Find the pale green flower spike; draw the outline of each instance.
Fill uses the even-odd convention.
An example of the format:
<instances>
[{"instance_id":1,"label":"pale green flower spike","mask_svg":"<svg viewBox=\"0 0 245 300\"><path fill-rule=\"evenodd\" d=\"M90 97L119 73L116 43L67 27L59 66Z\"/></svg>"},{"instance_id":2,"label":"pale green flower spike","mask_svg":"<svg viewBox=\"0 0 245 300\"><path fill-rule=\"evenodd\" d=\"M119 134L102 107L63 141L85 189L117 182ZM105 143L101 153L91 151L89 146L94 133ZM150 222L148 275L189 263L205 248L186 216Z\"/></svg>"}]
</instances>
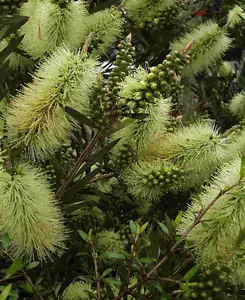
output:
<instances>
[{"instance_id":1,"label":"pale green flower spike","mask_svg":"<svg viewBox=\"0 0 245 300\"><path fill-rule=\"evenodd\" d=\"M65 291L62 299L65 300L89 300L94 299L90 297L92 292L90 285L86 283L82 282L73 282L67 287Z\"/></svg>"},{"instance_id":2,"label":"pale green flower spike","mask_svg":"<svg viewBox=\"0 0 245 300\"><path fill-rule=\"evenodd\" d=\"M17 95L8 108L8 112L6 116L8 135L10 142L13 146L23 145L27 147L27 151L30 156L35 158L44 159L53 154L69 137L70 132L74 128L75 124L64 110L64 106L69 106L82 113L86 114L89 106L89 97L91 88L96 79L95 67L97 63L85 54L77 53L73 54L68 50L64 48L59 48L51 57L46 59L35 74L33 82L24 87L21 93Z\"/></svg>"},{"instance_id":3,"label":"pale green flower spike","mask_svg":"<svg viewBox=\"0 0 245 300\"><path fill-rule=\"evenodd\" d=\"M26 68L33 65L34 63L32 60L17 53L17 52L13 52L5 59L8 60L9 60L9 67L14 70L26 71L24 70L28 69ZM2 51L9 43L6 41L8 40L2 40L0 43L0 51Z\"/></svg>"},{"instance_id":4,"label":"pale green flower spike","mask_svg":"<svg viewBox=\"0 0 245 300\"><path fill-rule=\"evenodd\" d=\"M242 183L220 197L204 216L201 223L191 230L187 237L188 244L195 249L197 255L197 259L200 264L205 267L210 265L217 264L228 266L232 269L237 267L244 260L245 250L245 241L236 249L240 230L244 230L245 226L245 184ZM201 210L208 206L220 192L221 190L229 187L237 183L240 179L241 157L236 157L230 162L225 164L221 170L214 178L212 184L206 187L201 195L192 201L188 209L184 214L181 222L178 228L178 233L182 234L190 227L194 220L196 214Z\"/></svg>"},{"instance_id":5,"label":"pale green flower spike","mask_svg":"<svg viewBox=\"0 0 245 300\"><path fill-rule=\"evenodd\" d=\"M106 54L108 50L116 41L118 37L122 32L123 20L121 12L115 8L109 8L111 9L106 9L102 11L97 12L88 16L85 21L86 30L86 34L81 41L81 46L85 41L88 35L92 32L92 42L93 48L96 53L100 55Z\"/></svg>"},{"instance_id":6,"label":"pale green flower spike","mask_svg":"<svg viewBox=\"0 0 245 300\"><path fill-rule=\"evenodd\" d=\"M200 25L190 33L189 33L182 37L178 40L174 42L171 46L172 51L181 51L189 43L194 39L194 42L188 53L191 57L189 65L185 66L183 72L183 76L187 76L194 75L198 73L221 58L224 53L229 47L231 43L231 39L227 35L224 29L220 28L217 24L212 21L208 21Z\"/></svg>"},{"instance_id":7,"label":"pale green flower spike","mask_svg":"<svg viewBox=\"0 0 245 300\"><path fill-rule=\"evenodd\" d=\"M227 23L229 26L230 27L234 27L236 25L241 23L242 21L242 17L243 19L245 18L245 14L243 10L239 5L235 5L232 10L229 11L227 19Z\"/></svg>"},{"instance_id":8,"label":"pale green flower spike","mask_svg":"<svg viewBox=\"0 0 245 300\"><path fill-rule=\"evenodd\" d=\"M245 95L244 93L240 93L236 95L235 95L232 99L229 106L230 110L234 116L235 114L239 119L243 119L245 116Z\"/></svg>"},{"instance_id":9,"label":"pale green flower spike","mask_svg":"<svg viewBox=\"0 0 245 300\"><path fill-rule=\"evenodd\" d=\"M139 156L143 156L147 146L150 142L153 137L154 133L160 130L164 130L164 127L167 122L169 118L169 113L171 109L171 103L170 99L163 99L155 105L150 107L144 112L150 115L143 120L131 119L125 119L125 127L113 134L114 139L122 138L113 150L113 153L117 152L123 144L124 143L132 140L136 144L138 153Z\"/></svg>"},{"instance_id":10,"label":"pale green flower spike","mask_svg":"<svg viewBox=\"0 0 245 300\"><path fill-rule=\"evenodd\" d=\"M226 77L230 75L235 73L234 69L233 69L228 61L223 61L218 72L220 73L218 74L222 77Z\"/></svg>"},{"instance_id":11,"label":"pale green flower spike","mask_svg":"<svg viewBox=\"0 0 245 300\"><path fill-rule=\"evenodd\" d=\"M1 168L0 173L0 194L1 192L0 207L1 214L0 225L1 233L8 233L10 241L9 249L15 257L19 256L24 257L28 260L32 260L36 257L41 260L52 259L53 255L60 253L65 246L64 243L67 237L67 231L64 226L64 222L63 217L57 205L54 201L54 196L47 181L46 175L42 173L40 169L36 169L25 163L21 163L15 167L16 172L12 176Z\"/></svg>"},{"instance_id":12,"label":"pale green flower spike","mask_svg":"<svg viewBox=\"0 0 245 300\"><path fill-rule=\"evenodd\" d=\"M183 175L183 171L179 170L177 167L170 163L165 163L161 161L152 161L151 163L145 162L140 162L132 165L123 172L122 175L123 180L126 182L128 189L129 193L133 195L137 199L146 199L150 201L159 199L163 194L171 190L173 191L178 189L179 186L184 182L185 178Z\"/></svg>"},{"instance_id":13,"label":"pale green flower spike","mask_svg":"<svg viewBox=\"0 0 245 300\"><path fill-rule=\"evenodd\" d=\"M168 0L162 1L157 0L153 2L150 0L127 0L124 5L125 9L132 20L139 25L143 24L147 22L154 22L154 19L159 16L163 12L167 10L172 6L174 6L176 2L179 2L176 0Z\"/></svg>"},{"instance_id":14,"label":"pale green flower spike","mask_svg":"<svg viewBox=\"0 0 245 300\"><path fill-rule=\"evenodd\" d=\"M31 17L28 21L21 29L22 34L26 34L22 42L22 48L34 59L40 59L43 55L52 53L56 48L56 47L64 44L73 51L80 47L80 42L83 36L85 36L85 26L84 24L87 13L84 2L80 0L76 1L72 1L63 8L56 3L54 3L50 0L44 0L37 3L33 1L33 8L31 9L29 4L24 4L21 10L21 15Z\"/></svg>"},{"instance_id":15,"label":"pale green flower spike","mask_svg":"<svg viewBox=\"0 0 245 300\"><path fill-rule=\"evenodd\" d=\"M189 178L183 188L195 186L197 184L201 183L209 177L225 160L229 159L230 155L227 149L229 143L229 139L222 139L220 136L218 131L212 122L206 122L202 121L180 129L175 133L167 135L162 141L158 141L160 145L159 150L159 157L168 161L171 161L179 166L183 167L185 171L189 174Z\"/></svg>"},{"instance_id":16,"label":"pale green flower spike","mask_svg":"<svg viewBox=\"0 0 245 300\"><path fill-rule=\"evenodd\" d=\"M111 252L116 252L121 253L124 251L125 245L121 238L120 234L117 232L112 231L114 230L105 230L107 231L103 231L96 234L96 242L95 244L97 252L98 250L102 252L106 251Z\"/></svg>"}]
</instances>

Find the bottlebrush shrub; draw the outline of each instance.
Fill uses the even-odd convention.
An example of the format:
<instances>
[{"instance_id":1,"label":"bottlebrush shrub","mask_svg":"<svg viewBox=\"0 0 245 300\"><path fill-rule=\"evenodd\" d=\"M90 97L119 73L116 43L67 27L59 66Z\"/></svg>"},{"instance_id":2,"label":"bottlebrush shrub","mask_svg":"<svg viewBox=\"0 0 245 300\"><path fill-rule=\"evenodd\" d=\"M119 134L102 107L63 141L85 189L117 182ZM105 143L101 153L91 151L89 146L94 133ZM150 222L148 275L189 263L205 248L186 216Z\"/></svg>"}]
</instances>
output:
<instances>
[{"instance_id":1,"label":"bottlebrush shrub","mask_svg":"<svg viewBox=\"0 0 245 300\"><path fill-rule=\"evenodd\" d=\"M244 93L240 93L233 97L232 99L229 107L231 112L240 119L243 119L245 116L245 95Z\"/></svg>"},{"instance_id":2,"label":"bottlebrush shrub","mask_svg":"<svg viewBox=\"0 0 245 300\"><path fill-rule=\"evenodd\" d=\"M139 156L143 156L146 148L148 144L151 140L155 132L162 130L167 122L169 118L169 113L171 106L170 98L166 99L162 99L155 105L150 106L149 108L145 110L147 117L141 120L137 119L132 120L132 119L125 118L124 121L126 126L119 130L113 135L114 139L122 138L119 142L114 148L112 152L114 153L118 151L119 148L126 142L133 141L136 145Z\"/></svg>"},{"instance_id":3,"label":"bottlebrush shrub","mask_svg":"<svg viewBox=\"0 0 245 300\"><path fill-rule=\"evenodd\" d=\"M22 34L25 34L22 44L23 50L27 52L33 59L40 59L43 55L52 53L56 48L57 46L61 46L64 44L72 50L74 50L80 46L81 39L85 34L85 28L84 24L87 13L85 5L81 0L68 2L65 7L61 7L59 4L49 0L44 0L38 2L34 1L24 4L20 12L22 16L30 17L28 21L21 29ZM30 8L32 4L34 8Z\"/></svg>"},{"instance_id":4,"label":"bottlebrush shrub","mask_svg":"<svg viewBox=\"0 0 245 300\"><path fill-rule=\"evenodd\" d=\"M227 35L226 31L218 26L219 25L212 21L208 21L200 25L190 33L186 34L178 40L172 43L171 46L172 51L181 51L190 41L194 39L194 43L187 53L191 56L191 61L189 65L185 66L183 70L183 76L187 76L194 75L200 72L221 58L222 56L229 47L231 43L231 39Z\"/></svg>"},{"instance_id":5,"label":"bottlebrush shrub","mask_svg":"<svg viewBox=\"0 0 245 300\"><path fill-rule=\"evenodd\" d=\"M86 283L82 282L73 282L67 287L63 295L63 299L66 300L80 300L78 299L88 300L95 299L92 294L92 290L90 285Z\"/></svg>"},{"instance_id":6,"label":"bottlebrush shrub","mask_svg":"<svg viewBox=\"0 0 245 300\"><path fill-rule=\"evenodd\" d=\"M64 106L69 106L81 112L86 114L89 107L89 100L90 90L93 84L96 80L96 74L94 70L96 65L96 61L90 58L85 54L78 52L74 54L65 48L59 48L51 57L46 59L43 64L41 64L34 77L33 82L25 86L12 102L8 108L8 112L6 116L8 135L11 145L15 146L20 145L26 146L28 154L37 158L44 159L55 152L62 144L68 140L69 134L75 125L74 121L68 116L64 110Z\"/></svg>"},{"instance_id":7,"label":"bottlebrush shrub","mask_svg":"<svg viewBox=\"0 0 245 300\"><path fill-rule=\"evenodd\" d=\"M198 261L202 266L207 267L215 264L228 267L236 268L242 263L245 252L245 244L244 239L239 239L240 234L243 232L245 224L245 204L244 197L245 185L243 180L242 183L236 186L221 196L207 212L202 219L202 223L198 224L187 236L188 245L194 248L196 252ZM214 177L211 185L206 187L199 197L195 198L190 205L188 209L184 214L181 222L177 231L181 234L191 225L194 220L196 213L209 205L212 201L220 192L220 190L228 188L238 182L240 178L241 162L241 156L235 158L230 162L225 164L219 173Z\"/></svg>"},{"instance_id":8,"label":"bottlebrush shrub","mask_svg":"<svg viewBox=\"0 0 245 300\"><path fill-rule=\"evenodd\" d=\"M26 163L19 163L14 168L13 176L2 169L0 171L0 188L2 196L0 202L1 217L0 222L0 228L2 233L8 233L10 241L10 250L16 258L18 256L24 257L28 260L32 260L36 256L41 260L51 259L53 254L60 253L65 246L64 243L67 237L67 231L64 226L64 221L61 213L57 205L54 201L54 196L47 181L46 177L42 171L33 167Z\"/></svg>"},{"instance_id":9,"label":"bottlebrush shrub","mask_svg":"<svg viewBox=\"0 0 245 300\"><path fill-rule=\"evenodd\" d=\"M170 190L176 190L185 180L185 173L182 169L177 167L170 163L166 163L162 161L154 161L150 163L148 162L140 162L137 164L135 164L125 170L122 174L122 178L126 183L129 191L136 199L139 198L153 200L159 199L162 194L167 192Z\"/></svg>"},{"instance_id":10,"label":"bottlebrush shrub","mask_svg":"<svg viewBox=\"0 0 245 300\"><path fill-rule=\"evenodd\" d=\"M114 8L109 8L111 9L106 9L95 13L90 15L84 20L85 24L82 25L86 27L84 32L85 34L80 44L84 43L88 35L92 32L92 39L90 47L98 54L102 55L106 53L110 47L114 44L122 32L124 20L120 11Z\"/></svg>"},{"instance_id":11,"label":"bottlebrush shrub","mask_svg":"<svg viewBox=\"0 0 245 300\"><path fill-rule=\"evenodd\" d=\"M174 133L163 137L161 141L157 141L159 145L156 149L156 156L183 167L188 174L189 178L185 183L190 187L200 183L208 178L224 160L230 156L228 150L229 139L222 139L217 129L212 122L199 121L199 122L180 129Z\"/></svg>"}]
</instances>

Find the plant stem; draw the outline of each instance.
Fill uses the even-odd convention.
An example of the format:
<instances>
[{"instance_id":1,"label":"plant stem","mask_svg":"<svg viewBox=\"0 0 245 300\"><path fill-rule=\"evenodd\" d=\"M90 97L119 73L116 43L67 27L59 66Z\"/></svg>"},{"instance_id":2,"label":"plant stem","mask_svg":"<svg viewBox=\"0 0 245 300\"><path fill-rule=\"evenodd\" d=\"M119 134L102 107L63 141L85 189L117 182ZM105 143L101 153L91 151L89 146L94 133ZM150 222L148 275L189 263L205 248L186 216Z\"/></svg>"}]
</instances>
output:
<instances>
[{"instance_id":1,"label":"plant stem","mask_svg":"<svg viewBox=\"0 0 245 300\"><path fill-rule=\"evenodd\" d=\"M32 288L34 291L36 295L39 300L44 300L37 290L36 286L34 284L30 278L27 274L23 269L20 269L21 274L22 273L26 280ZM8 252L1 248L0 251L4 253L13 263L15 260Z\"/></svg>"},{"instance_id":2,"label":"plant stem","mask_svg":"<svg viewBox=\"0 0 245 300\"><path fill-rule=\"evenodd\" d=\"M99 132L97 132L97 133L93 138L83 150L79 156L75 164L71 170L69 172L66 178L58 190L55 195L55 199L58 199L62 197L65 192L73 181L77 172L82 164L84 162L88 159L88 155L89 153L93 148L101 137L103 135Z\"/></svg>"},{"instance_id":3,"label":"plant stem","mask_svg":"<svg viewBox=\"0 0 245 300\"><path fill-rule=\"evenodd\" d=\"M92 240L89 241L89 242L91 246L92 250L92 255L94 263L95 272L95 276L97 287L97 300L101 300L100 287L100 278L98 268L97 254L95 250L94 244Z\"/></svg>"},{"instance_id":4,"label":"plant stem","mask_svg":"<svg viewBox=\"0 0 245 300\"><path fill-rule=\"evenodd\" d=\"M216 197L210 202L211 203L204 208L206 209L201 210L198 214L190 227L181 235L181 239L180 241L176 241L175 243L170 250L160 261L153 269L144 276L141 280L131 287L125 290L118 296L113 299L114 300L118 300L122 298L124 296L130 293L131 291L140 286L145 282L149 280L151 280L152 276L151 276L161 265L167 261L170 257L177 249L181 243L193 229L195 227L200 223L201 223L203 217L207 212L223 195L231 190L235 187L241 184L242 180L240 180L228 188L221 190L220 191Z\"/></svg>"}]
</instances>

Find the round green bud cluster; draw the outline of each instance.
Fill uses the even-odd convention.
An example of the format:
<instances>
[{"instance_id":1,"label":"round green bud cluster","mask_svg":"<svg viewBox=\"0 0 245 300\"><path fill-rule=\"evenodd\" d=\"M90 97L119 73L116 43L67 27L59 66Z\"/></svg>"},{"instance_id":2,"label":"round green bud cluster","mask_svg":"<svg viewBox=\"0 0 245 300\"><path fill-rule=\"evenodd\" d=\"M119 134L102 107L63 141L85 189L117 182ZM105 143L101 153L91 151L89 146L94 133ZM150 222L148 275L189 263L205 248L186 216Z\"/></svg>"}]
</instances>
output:
<instances>
[{"instance_id":1,"label":"round green bud cluster","mask_svg":"<svg viewBox=\"0 0 245 300\"><path fill-rule=\"evenodd\" d=\"M114 155L109 163L110 167L117 172L119 172L124 169L128 167L131 164L136 161L136 147L131 144L133 143L129 143L125 142L120 149L117 154Z\"/></svg>"},{"instance_id":2,"label":"round green bud cluster","mask_svg":"<svg viewBox=\"0 0 245 300\"><path fill-rule=\"evenodd\" d=\"M99 47L103 42L104 41L100 38L95 36L94 35L89 46L89 52L92 52L98 49Z\"/></svg>"},{"instance_id":3,"label":"round green bud cluster","mask_svg":"<svg viewBox=\"0 0 245 300\"><path fill-rule=\"evenodd\" d=\"M111 230L106 230L96 234L96 244L95 242L96 249L102 252L106 251L111 252L116 252L121 253L123 252L125 247L125 243L121 238L120 234Z\"/></svg>"},{"instance_id":4,"label":"round green bud cluster","mask_svg":"<svg viewBox=\"0 0 245 300\"><path fill-rule=\"evenodd\" d=\"M119 230L119 235L120 233L121 240L125 241L125 243L131 240L131 231L129 225L123 225Z\"/></svg>"},{"instance_id":5,"label":"round green bud cluster","mask_svg":"<svg viewBox=\"0 0 245 300\"><path fill-rule=\"evenodd\" d=\"M6 36L6 40L7 42L11 42L11 41L18 38L20 31L21 30L17 30L17 32L15 33L10 34L7 38Z\"/></svg>"},{"instance_id":6,"label":"round green bud cluster","mask_svg":"<svg viewBox=\"0 0 245 300\"><path fill-rule=\"evenodd\" d=\"M74 161L77 156L76 150L75 150L71 147L63 147L61 151L61 161L63 168L67 171L74 165Z\"/></svg>"},{"instance_id":7,"label":"round green bud cluster","mask_svg":"<svg viewBox=\"0 0 245 300\"><path fill-rule=\"evenodd\" d=\"M23 1L24 0L0 0L0 14L3 15L13 15L17 13L19 8L20 8L23 3L23 2L27 2L27 0Z\"/></svg>"},{"instance_id":8,"label":"round green bud cluster","mask_svg":"<svg viewBox=\"0 0 245 300\"><path fill-rule=\"evenodd\" d=\"M195 299L202 300L200 299L211 300L219 300L223 299L223 296L222 291L224 287L227 287L228 277L229 277L227 273L219 267L215 267L213 271L209 270L204 271L198 282L196 282L196 285L191 286L191 290L192 290L190 293L184 294L184 299Z\"/></svg>"},{"instance_id":9,"label":"round green bud cluster","mask_svg":"<svg viewBox=\"0 0 245 300\"><path fill-rule=\"evenodd\" d=\"M176 166L171 167L167 166L163 166L160 171L152 171L145 175L143 179L142 178L142 183L148 186L152 187L157 186L162 187L167 189L167 190L173 186L178 186L186 180L185 174L184 170L181 169Z\"/></svg>"},{"instance_id":10,"label":"round green bud cluster","mask_svg":"<svg viewBox=\"0 0 245 300\"><path fill-rule=\"evenodd\" d=\"M176 26L177 20L177 18L181 12L187 9L187 5L185 5L183 0L177 0L179 1L175 1L175 3L167 8L167 9L163 11L159 11L158 13L152 21L152 18L147 19L146 21L139 24L141 28L159 30L160 28L169 29Z\"/></svg>"},{"instance_id":11,"label":"round green bud cluster","mask_svg":"<svg viewBox=\"0 0 245 300\"><path fill-rule=\"evenodd\" d=\"M156 66L151 67L149 72L144 80L140 81L137 86L131 99L121 98L118 104L118 106L122 111L123 114L134 113L138 113L141 111L146 109L148 105L154 104L158 102L162 98L173 97L172 101L176 106L179 105L179 99L182 94L182 87L179 82L181 73L183 69L184 65L191 63L189 60L190 56L185 54L180 53L176 51L171 55L167 55L163 63Z\"/></svg>"},{"instance_id":12,"label":"round green bud cluster","mask_svg":"<svg viewBox=\"0 0 245 300\"><path fill-rule=\"evenodd\" d=\"M116 56L116 59L114 63L114 67L112 71L109 76L107 84L110 91L112 91L115 96L118 92L120 88L118 87L118 83L119 83L129 74L131 63L132 65L135 54L135 51L130 42L126 42L122 41L118 46L119 50Z\"/></svg>"},{"instance_id":13,"label":"round green bud cluster","mask_svg":"<svg viewBox=\"0 0 245 300\"><path fill-rule=\"evenodd\" d=\"M94 88L90 103L91 109L91 119L92 119L96 126L102 130L104 130L110 125L111 121L111 110L113 106L113 101L111 101L110 93L105 85L102 80L97 82L97 86Z\"/></svg>"},{"instance_id":14,"label":"round green bud cluster","mask_svg":"<svg viewBox=\"0 0 245 300\"><path fill-rule=\"evenodd\" d=\"M42 168L45 172L47 174L48 180L50 183L51 184L55 184L56 182L56 173L53 165L49 163L45 164L47 165L42 166Z\"/></svg>"},{"instance_id":15,"label":"round green bud cluster","mask_svg":"<svg viewBox=\"0 0 245 300\"><path fill-rule=\"evenodd\" d=\"M178 119L174 117L171 116L169 119L169 120L165 126L165 129L167 133L173 133L178 130L178 129L180 125L180 119Z\"/></svg>"}]
</instances>

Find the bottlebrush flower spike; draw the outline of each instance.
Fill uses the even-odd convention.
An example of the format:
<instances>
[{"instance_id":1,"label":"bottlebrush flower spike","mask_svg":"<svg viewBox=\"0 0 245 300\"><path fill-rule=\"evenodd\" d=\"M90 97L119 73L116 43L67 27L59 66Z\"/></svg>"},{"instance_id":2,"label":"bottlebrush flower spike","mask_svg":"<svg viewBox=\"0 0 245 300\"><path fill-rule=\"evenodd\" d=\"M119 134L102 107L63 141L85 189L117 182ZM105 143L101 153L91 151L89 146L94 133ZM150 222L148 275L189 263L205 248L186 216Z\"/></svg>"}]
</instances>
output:
<instances>
[{"instance_id":1,"label":"bottlebrush flower spike","mask_svg":"<svg viewBox=\"0 0 245 300\"><path fill-rule=\"evenodd\" d=\"M199 122L180 129L175 133L163 137L163 138L159 143L158 151L160 159L161 158L183 167L184 169L190 176L186 183L190 187L200 183L208 178L224 160L229 158L231 156L227 150L229 139L222 139L212 122Z\"/></svg>"},{"instance_id":2,"label":"bottlebrush flower spike","mask_svg":"<svg viewBox=\"0 0 245 300\"><path fill-rule=\"evenodd\" d=\"M143 156L147 146L150 142L156 132L164 129L164 126L167 122L169 118L169 113L171 109L171 103L169 98L165 99L159 100L159 102L145 110L145 113L149 115L145 119L139 120L136 119L132 120L127 119L123 120L128 124L120 130L113 134L113 138L116 139L121 138L118 144L113 148L113 153L115 153L121 148L123 144L128 142L133 141L136 145L139 156Z\"/></svg>"},{"instance_id":3,"label":"bottlebrush flower spike","mask_svg":"<svg viewBox=\"0 0 245 300\"><path fill-rule=\"evenodd\" d=\"M126 182L129 192L137 199L148 199L149 201L159 199L162 195L170 190L176 190L185 180L185 172L172 164L161 161L154 161L150 163L146 162L140 162L137 164L135 164L125 170L122 175L123 180Z\"/></svg>"},{"instance_id":4,"label":"bottlebrush flower spike","mask_svg":"<svg viewBox=\"0 0 245 300\"><path fill-rule=\"evenodd\" d=\"M172 43L171 47L172 51L180 51L188 44L190 40L195 39L195 41L192 46L187 53L191 56L190 64L184 67L183 74L184 76L188 76L196 74L206 68L211 64L216 62L217 60L221 58L224 53L229 47L231 43L231 39L228 37L226 32L215 23L212 21L208 21L202 24L191 32L182 37L178 40Z\"/></svg>"},{"instance_id":5,"label":"bottlebrush flower spike","mask_svg":"<svg viewBox=\"0 0 245 300\"><path fill-rule=\"evenodd\" d=\"M238 94L232 98L231 102L229 107L232 114L236 115L239 119L243 119L245 116L245 95L244 93L240 93Z\"/></svg>"},{"instance_id":6,"label":"bottlebrush flower spike","mask_svg":"<svg viewBox=\"0 0 245 300\"><path fill-rule=\"evenodd\" d=\"M37 2L32 0L31 4L24 4L21 10L21 15L30 17L28 21L21 29L22 34L25 34L22 44L23 49L34 59L40 59L43 55L52 53L57 47L64 44L72 50L72 51L81 46L80 43L82 37L85 36L85 26L84 24L87 13L84 2L80 0L67 3L65 7L61 7L59 4L49 0L45 0Z\"/></svg>"},{"instance_id":7,"label":"bottlebrush flower spike","mask_svg":"<svg viewBox=\"0 0 245 300\"><path fill-rule=\"evenodd\" d=\"M85 41L86 37L92 32L92 39L91 43L90 48L100 55L106 54L108 50L115 42L122 31L123 21L122 15L119 10L114 8L109 8L111 9L106 9L102 11L97 12L88 16L85 20L85 25L86 29L85 32L86 34L81 41L81 46Z\"/></svg>"},{"instance_id":8,"label":"bottlebrush flower spike","mask_svg":"<svg viewBox=\"0 0 245 300\"><path fill-rule=\"evenodd\" d=\"M64 106L69 106L82 113L86 114L89 107L89 100L90 90L93 84L96 80L96 74L94 70L96 65L96 61L79 52L74 54L64 48L60 48L49 58L44 61L35 74L33 82L24 87L21 93L17 95L8 108L6 119L9 140L13 146L24 145L27 149L28 154L35 158L43 159L53 154L62 144L62 142L68 139L70 131L74 128L75 124L72 119L68 116L64 110Z\"/></svg>"},{"instance_id":9,"label":"bottlebrush flower spike","mask_svg":"<svg viewBox=\"0 0 245 300\"><path fill-rule=\"evenodd\" d=\"M1 212L0 227L2 233L8 232L10 243L10 251L15 257L19 256L24 257L28 260L32 260L36 256L41 260L51 259L53 255L59 253L64 247L64 242L67 237L67 231L64 226L64 221L61 213L57 205L54 201L54 196L47 181L46 177L42 171L33 167L26 163L21 163L15 166L15 172L12 176L1 168L0 173L0 190L1 192L0 207Z\"/></svg>"},{"instance_id":10,"label":"bottlebrush flower spike","mask_svg":"<svg viewBox=\"0 0 245 300\"><path fill-rule=\"evenodd\" d=\"M239 267L243 260L245 253L245 244L244 240L238 249L236 249L239 234L245 227L245 184L243 182L220 197L215 203L207 212L202 219L202 223L198 224L193 230L191 230L187 237L188 244L196 251L198 262L203 266L215 265L219 264L233 269ZM193 222L197 213L207 207L221 191L237 183L240 179L241 161L241 156L235 158L230 162L225 164L220 171L214 178L212 184L206 187L201 195L193 200L188 209L185 213L178 228L178 233L181 234L187 230Z\"/></svg>"},{"instance_id":11,"label":"bottlebrush flower spike","mask_svg":"<svg viewBox=\"0 0 245 300\"><path fill-rule=\"evenodd\" d=\"M229 11L227 19L227 25L228 23L229 27L233 27L238 24L239 24L245 19L245 15L244 11L239 5L235 5L233 9Z\"/></svg>"}]
</instances>

